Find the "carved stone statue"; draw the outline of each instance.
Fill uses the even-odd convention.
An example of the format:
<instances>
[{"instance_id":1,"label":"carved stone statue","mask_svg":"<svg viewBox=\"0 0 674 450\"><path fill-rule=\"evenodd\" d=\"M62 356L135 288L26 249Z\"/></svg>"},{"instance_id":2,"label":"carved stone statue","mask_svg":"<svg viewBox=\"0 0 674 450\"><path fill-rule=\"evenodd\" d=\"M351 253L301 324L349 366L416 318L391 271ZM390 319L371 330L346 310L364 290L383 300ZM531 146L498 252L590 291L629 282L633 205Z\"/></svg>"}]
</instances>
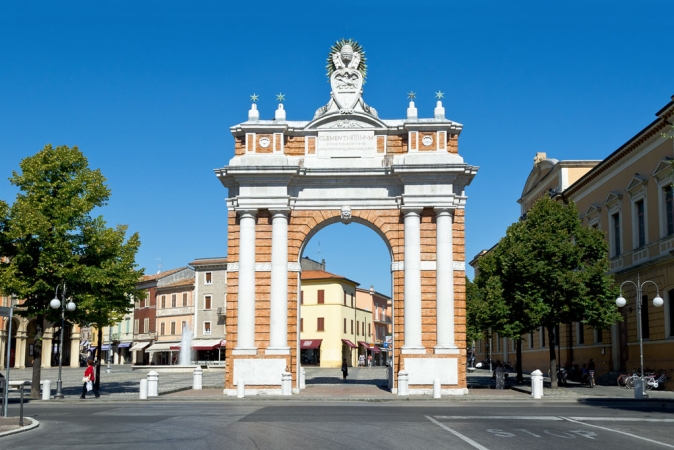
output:
<instances>
[{"instance_id":1,"label":"carved stone statue","mask_svg":"<svg viewBox=\"0 0 674 450\"><path fill-rule=\"evenodd\" d=\"M366 60L363 49L356 41L342 39L333 45L327 60L327 69L332 89L330 102L317 110L314 119L329 113L351 114L356 111L366 113L377 117L376 110L366 105L362 99L362 87L365 81L367 71Z\"/></svg>"}]
</instances>

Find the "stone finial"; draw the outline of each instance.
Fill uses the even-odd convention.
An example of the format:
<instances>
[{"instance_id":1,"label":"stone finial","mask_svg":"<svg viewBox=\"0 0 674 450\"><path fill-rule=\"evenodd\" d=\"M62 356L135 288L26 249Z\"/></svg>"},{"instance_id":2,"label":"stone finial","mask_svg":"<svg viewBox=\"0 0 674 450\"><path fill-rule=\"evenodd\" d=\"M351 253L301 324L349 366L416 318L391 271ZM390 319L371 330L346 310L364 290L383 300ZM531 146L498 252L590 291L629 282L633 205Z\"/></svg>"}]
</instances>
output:
<instances>
[{"instance_id":1,"label":"stone finial","mask_svg":"<svg viewBox=\"0 0 674 450\"><path fill-rule=\"evenodd\" d=\"M278 108L275 113L275 120L281 121L285 121L286 119L286 113L284 109L283 104L279 104L278 107Z\"/></svg>"},{"instance_id":2,"label":"stone finial","mask_svg":"<svg viewBox=\"0 0 674 450\"><path fill-rule=\"evenodd\" d=\"M537 152L534 158L534 166L543 161L547 158L546 153L544 152Z\"/></svg>"},{"instance_id":3,"label":"stone finial","mask_svg":"<svg viewBox=\"0 0 674 450\"><path fill-rule=\"evenodd\" d=\"M255 121L259 120L259 111L258 111L256 103L252 103L250 111L249 109L248 117L248 121Z\"/></svg>"},{"instance_id":4,"label":"stone finial","mask_svg":"<svg viewBox=\"0 0 674 450\"><path fill-rule=\"evenodd\" d=\"M416 107L414 101L410 100L409 105L407 109L407 119L417 119L418 117L418 112Z\"/></svg>"},{"instance_id":5,"label":"stone finial","mask_svg":"<svg viewBox=\"0 0 674 450\"><path fill-rule=\"evenodd\" d=\"M434 113L435 119L444 120L445 118L445 109L442 105L442 101L438 99L436 107L434 110Z\"/></svg>"}]
</instances>

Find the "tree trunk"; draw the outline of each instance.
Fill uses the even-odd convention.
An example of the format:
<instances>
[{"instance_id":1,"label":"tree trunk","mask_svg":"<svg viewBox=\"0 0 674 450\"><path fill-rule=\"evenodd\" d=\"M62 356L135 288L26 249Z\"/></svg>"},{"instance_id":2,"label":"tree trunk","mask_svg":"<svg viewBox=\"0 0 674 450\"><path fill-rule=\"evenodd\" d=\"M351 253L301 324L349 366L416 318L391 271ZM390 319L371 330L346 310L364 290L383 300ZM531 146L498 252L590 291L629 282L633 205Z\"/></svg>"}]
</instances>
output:
<instances>
[{"instance_id":1,"label":"tree trunk","mask_svg":"<svg viewBox=\"0 0 674 450\"><path fill-rule=\"evenodd\" d=\"M556 365L557 367L555 344L555 332L554 334L555 324L545 327L548 331L550 362L550 367L549 372L551 383L551 388L557 388L557 372Z\"/></svg>"},{"instance_id":2,"label":"tree trunk","mask_svg":"<svg viewBox=\"0 0 674 450\"><path fill-rule=\"evenodd\" d=\"M522 362L522 341L521 337L516 340L516 373L517 371L516 379L518 383L523 383Z\"/></svg>"},{"instance_id":3,"label":"tree trunk","mask_svg":"<svg viewBox=\"0 0 674 450\"><path fill-rule=\"evenodd\" d=\"M98 342L98 355L96 367L95 382L95 387L98 392L100 388L100 376L101 370L100 370L102 351L103 332L102 327L98 326L98 337L97 335Z\"/></svg>"},{"instance_id":4,"label":"tree trunk","mask_svg":"<svg viewBox=\"0 0 674 450\"><path fill-rule=\"evenodd\" d=\"M34 355L33 365L31 385L30 398L36 399L40 398L41 367L43 335L44 325L44 316L41 315L36 318L36 328L35 341L33 349L33 357ZM47 357L51 357L51 351L47 351Z\"/></svg>"}]
</instances>

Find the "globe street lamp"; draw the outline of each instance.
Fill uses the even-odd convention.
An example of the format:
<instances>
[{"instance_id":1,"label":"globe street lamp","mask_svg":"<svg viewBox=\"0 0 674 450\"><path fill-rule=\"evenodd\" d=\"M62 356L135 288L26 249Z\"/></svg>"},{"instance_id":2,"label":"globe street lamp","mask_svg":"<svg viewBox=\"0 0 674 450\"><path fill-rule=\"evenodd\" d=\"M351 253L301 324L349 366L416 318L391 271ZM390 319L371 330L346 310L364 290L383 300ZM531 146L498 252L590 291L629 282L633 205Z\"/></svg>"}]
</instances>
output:
<instances>
[{"instance_id":1,"label":"globe street lamp","mask_svg":"<svg viewBox=\"0 0 674 450\"><path fill-rule=\"evenodd\" d=\"M51 309L57 309L60 307L62 311L61 316L61 325L59 345L59 368L57 384L57 391L54 397L61 399L64 397L62 391L62 359L64 335L65 317L65 310L73 311L77 308L71 298L66 305L66 285L63 281L61 301L58 297L58 289L61 284L57 285L54 299L51 300L50 305Z\"/></svg>"},{"instance_id":2,"label":"globe street lamp","mask_svg":"<svg viewBox=\"0 0 674 450\"><path fill-rule=\"evenodd\" d=\"M624 281L620 287L620 295L616 300L616 304L619 308L625 306L627 302L622 293L622 289L625 284L632 284L636 289L637 317L637 327L640 351L641 392L641 396L647 396L645 391L644 378L643 342L642 331L642 294L643 286L649 283L653 284L656 288L656 296L653 300L653 305L656 307L660 307L664 304L664 300L659 295L659 288L655 282L648 280L641 282L640 277L638 273L637 281L636 283L630 280Z\"/></svg>"}]
</instances>

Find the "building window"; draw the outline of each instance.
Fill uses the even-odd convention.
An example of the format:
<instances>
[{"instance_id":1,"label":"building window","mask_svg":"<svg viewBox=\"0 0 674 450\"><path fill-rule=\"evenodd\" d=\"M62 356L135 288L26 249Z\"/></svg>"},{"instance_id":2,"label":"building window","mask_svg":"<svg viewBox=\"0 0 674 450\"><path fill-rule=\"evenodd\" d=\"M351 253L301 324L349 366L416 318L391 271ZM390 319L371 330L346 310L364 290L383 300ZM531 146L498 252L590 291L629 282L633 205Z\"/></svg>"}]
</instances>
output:
<instances>
[{"instance_id":1,"label":"building window","mask_svg":"<svg viewBox=\"0 0 674 450\"><path fill-rule=\"evenodd\" d=\"M304 291L301 291L300 294L300 304L303 304Z\"/></svg>"},{"instance_id":2,"label":"building window","mask_svg":"<svg viewBox=\"0 0 674 450\"><path fill-rule=\"evenodd\" d=\"M303 332L303 320L305 319L300 319L300 332Z\"/></svg>"},{"instance_id":3,"label":"building window","mask_svg":"<svg viewBox=\"0 0 674 450\"><path fill-rule=\"evenodd\" d=\"M371 330L372 326L371 322L368 326L368 336L371 337L372 335Z\"/></svg>"},{"instance_id":4,"label":"building window","mask_svg":"<svg viewBox=\"0 0 674 450\"><path fill-rule=\"evenodd\" d=\"M642 335L643 339L650 339L650 329L648 296L643 294L642 298L641 319Z\"/></svg>"},{"instance_id":5,"label":"building window","mask_svg":"<svg viewBox=\"0 0 674 450\"><path fill-rule=\"evenodd\" d=\"M143 333L149 333L150 331L149 322L149 318L145 318L143 324Z\"/></svg>"},{"instance_id":6,"label":"building window","mask_svg":"<svg viewBox=\"0 0 674 450\"><path fill-rule=\"evenodd\" d=\"M186 321L182 321L181 324L181 333L184 333L187 328L187 323Z\"/></svg>"},{"instance_id":7,"label":"building window","mask_svg":"<svg viewBox=\"0 0 674 450\"><path fill-rule=\"evenodd\" d=\"M354 295L352 292L350 295L351 303L350 301L351 305L351 308L354 308Z\"/></svg>"},{"instance_id":8,"label":"building window","mask_svg":"<svg viewBox=\"0 0 674 450\"><path fill-rule=\"evenodd\" d=\"M211 333L211 322L204 322L204 329L203 331L204 335L210 335Z\"/></svg>"},{"instance_id":9,"label":"building window","mask_svg":"<svg viewBox=\"0 0 674 450\"><path fill-rule=\"evenodd\" d=\"M351 334L355 333L354 332L354 322L355 321L351 320Z\"/></svg>"},{"instance_id":10,"label":"building window","mask_svg":"<svg viewBox=\"0 0 674 450\"><path fill-rule=\"evenodd\" d=\"M356 335L358 336L360 335L359 331L360 333L360 322L358 321L356 321Z\"/></svg>"},{"instance_id":11,"label":"building window","mask_svg":"<svg viewBox=\"0 0 674 450\"><path fill-rule=\"evenodd\" d=\"M139 319L135 319L134 322L134 334L139 334Z\"/></svg>"},{"instance_id":12,"label":"building window","mask_svg":"<svg viewBox=\"0 0 674 450\"><path fill-rule=\"evenodd\" d=\"M128 334L130 333L130 318L126 318L125 323L125 333Z\"/></svg>"},{"instance_id":13,"label":"building window","mask_svg":"<svg viewBox=\"0 0 674 450\"><path fill-rule=\"evenodd\" d=\"M361 334L362 334L364 338L365 336L365 325L364 321L361 325L361 330L362 330Z\"/></svg>"},{"instance_id":14,"label":"building window","mask_svg":"<svg viewBox=\"0 0 674 450\"><path fill-rule=\"evenodd\" d=\"M595 343L603 343L603 330L599 328L595 329Z\"/></svg>"},{"instance_id":15,"label":"building window","mask_svg":"<svg viewBox=\"0 0 674 450\"><path fill-rule=\"evenodd\" d=\"M148 295L145 297L144 302L144 307L149 307L150 305L150 294L148 291Z\"/></svg>"},{"instance_id":16,"label":"building window","mask_svg":"<svg viewBox=\"0 0 674 450\"><path fill-rule=\"evenodd\" d=\"M324 304L324 290L318 290L318 296L317 303L320 304Z\"/></svg>"},{"instance_id":17,"label":"building window","mask_svg":"<svg viewBox=\"0 0 674 450\"><path fill-rule=\"evenodd\" d=\"M170 323L170 334L172 335L176 335L176 323L177 322L173 321L171 322Z\"/></svg>"},{"instance_id":18,"label":"building window","mask_svg":"<svg viewBox=\"0 0 674 450\"><path fill-rule=\"evenodd\" d=\"M212 274L211 272L207 272L203 275L205 275L204 282L207 286L208 285L212 284Z\"/></svg>"},{"instance_id":19,"label":"building window","mask_svg":"<svg viewBox=\"0 0 674 450\"><path fill-rule=\"evenodd\" d=\"M172 294L171 305L172 308L175 308L177 305L177 296L176 294Z\"/></svg>"},{"instance_id":20,"label":"building window","mask_svg":"<svg viewBox=\"0 0 674 450\"><path fill-rule=\"evenodd\" d=\"M637 249L646 245L644 208L644 199L638 200L635 204L636 219L637 237Z\"/></svg>"},{"instance_id":21,"label":"building window","mask_svg":"<svg viewBox=\"0 0 674 450\"><path fill-rule=\"evenodd\" d=\"M163 295L161 297L161 308L164 309L166 308L166 297L167 296Z\"/></svg>"},{"instance_id":22,"label":"building window","mask_svg":"<svg viewBox=\"0 0 674 450\"><path fill-rule=\"evenodd\" d=\"M577 324L576 322L577 330L577 341L578 345L584 345L584 324L580 322L578 322Z\"/></svg>"},{"instance_id":23,"label":"building window","mask_svg":"<svg viewBox=\"0 0 674 450\"><path fill-rule=\"evenodd\" d=\"M211 302L212 296L210 295L206 295L204 298L204 309L209 310L211 309Z\"/></svg>"},{"instance_id":24,"label":"building window","mask_svg":"<svg viewBox=\"0 0 674 450\"><path fill-rule=\"evenodd\" d=\"M347 332L347 320L345 317L343 320L343 331L345 335Z\"/></svg>"},{"instance_id":25,"label":"building window","mask_svg":"<svg viewBox=\"0 0 674 450\"><path fill-rule=\"evenodd\" d=\"M160 324L160 335L163 336L165 335L165 323L163 322L161 323Z\"/></svg>"},{"instance_id":26,"label":"building window","mask_svg":"<svg viewBox=\"0 0 674 450\"><path fill-rule=\"evenodd\" d=\"M324 331L324 318L317 318L317 331Z\"/></svg>"},{"instance_id":27,"label":"building window","mask_svg":"<svg viewBox=\"0 0 674 450\"><path fill-rule=\"evenodd\" d=\"M182 306L184 307L188 306L188 295L187 293L183 293L182 296Z\"/></svg>"},{"instance_id":28,"label":"building window","mask_svg":"<svg viewBox=\"0 0 674 450\"><path fill-rule=\"evenodd\" d=\"M664 188L665 198L665 213L666 235L669 236L674 234L674 212L673 191L672 186L667 186Z\"/></svg>"},{"instance_id":29,"label":"building window","mask_svg":"<svg viewBox=\"0 0 674 450\"><path fill-rule=\"evenodd\" d=\"M620 213L616 213L611 216L612 235L613 253L612 257L618 257L621 253L621 247L620 224Z\"/></svg>"}]
</instances>

